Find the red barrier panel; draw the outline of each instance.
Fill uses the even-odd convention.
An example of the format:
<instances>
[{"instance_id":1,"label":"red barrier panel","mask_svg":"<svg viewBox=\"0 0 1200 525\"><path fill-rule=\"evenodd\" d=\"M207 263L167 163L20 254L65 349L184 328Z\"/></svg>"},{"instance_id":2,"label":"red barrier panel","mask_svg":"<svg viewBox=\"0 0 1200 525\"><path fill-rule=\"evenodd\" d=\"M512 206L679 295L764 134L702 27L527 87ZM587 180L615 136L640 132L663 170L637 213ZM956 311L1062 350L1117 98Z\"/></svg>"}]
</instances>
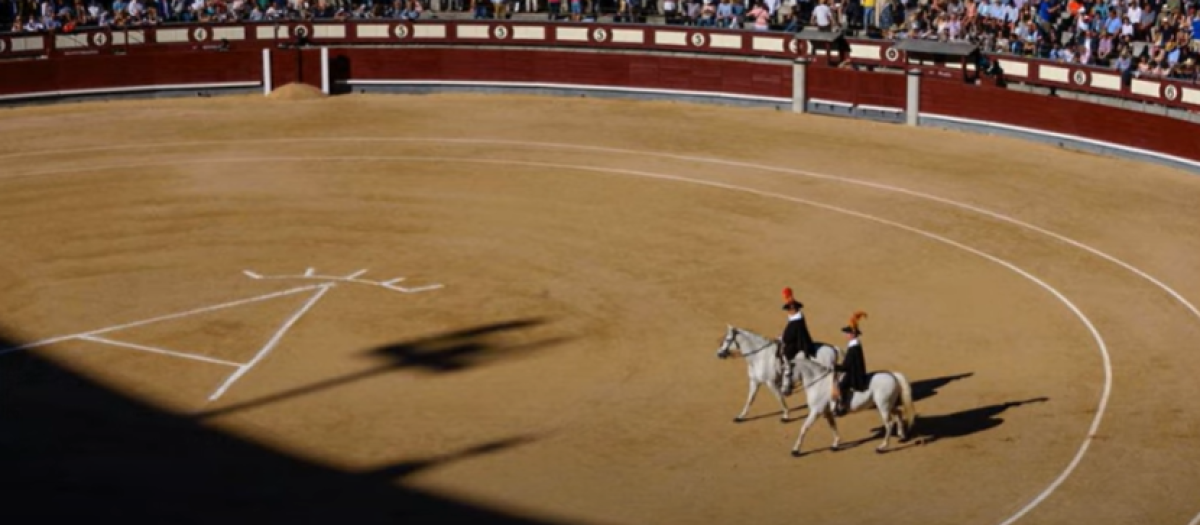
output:
<instances>
[{"instance_id":1,"label":"red barrier panel","mask_svg":"<svg viewBox=\"0 0 1200 525\"><path fill-rule=\"evenodd\" d=\"M906 92L906 80L903 74L863 72L846 69L810 66L808 76L808 91L810 98L855 104L900 109L905 108Z\"/></svg>"},{"instance_id":2,"label":"red barrier panel","mask_svg":"<svg viewBox=\"0 0 1200 525\"><path fill-rule=\"evenodd\" d=\"M350 49L330 50L331 62L343 61L344 71L339 73L343 80L410 80L541 83L712 92L784 98L791 97L792 72L790 65L769 64L741 61L669 56L541 51L439 48L413 49Z\"/></svg>"},{"instance_id":3,"label":"red barrier panel","mask_svg":"<svg viewBox=\"0 0 1200 525\"><path fill-rule=\"evenodd\" d=\"M29 94L84 90L102 90L108 88L136 88L188 84L215 84L231 82L255 82L261 80L261 53L250 51L234 52L201 52L135 56L100 55L56 58L51 60L0 62L0 77L6 80L0 84L0 95Z\"/></svg>"},{"instance_id":4,"label":"red barrier panel","mask_svg":"<svg viewBox=\"0 0 1200 525\"><path fill-rule=\"evenodd\" d=\"M989 86L977 86L937 79L923 78L921 86L921 112L992 122L1078 136L1167 154L1200 161L1200 126L1177 119L1088 103L1008 90Z\"/></svg>"}]
</instances>

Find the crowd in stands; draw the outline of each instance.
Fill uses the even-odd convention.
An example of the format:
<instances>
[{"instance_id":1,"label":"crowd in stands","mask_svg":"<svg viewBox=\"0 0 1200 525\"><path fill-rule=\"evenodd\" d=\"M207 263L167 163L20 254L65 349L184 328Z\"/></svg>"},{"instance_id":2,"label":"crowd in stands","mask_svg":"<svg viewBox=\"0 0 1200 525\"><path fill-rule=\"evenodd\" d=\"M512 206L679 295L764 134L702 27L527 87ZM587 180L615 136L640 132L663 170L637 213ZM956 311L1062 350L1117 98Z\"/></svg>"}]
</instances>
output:
<instances>
[{"instance_id":1,"label":"crowd in stands","mask_svg":"<svg viewBox=\"0 0 1200 525\"><path fill-rule=\"evenodd\" d=\"M284 19L420 19L444 10L470 13L475 18L505 18L521 12L538 12L554 20L595 21L605 12L618 22L641 20L648 14L662 14L669 23L723 28L794 31L814 26L822 30L841 29L862 37L970 42L989 53L1003 53L1115 69L1129 76L1196 80L1200 69L1200 0L0 0L0 26L14 32L71 31L78 27L97 26L127 27L176 22L207 22L264 21Z\"/></svg>"}]
</instances>

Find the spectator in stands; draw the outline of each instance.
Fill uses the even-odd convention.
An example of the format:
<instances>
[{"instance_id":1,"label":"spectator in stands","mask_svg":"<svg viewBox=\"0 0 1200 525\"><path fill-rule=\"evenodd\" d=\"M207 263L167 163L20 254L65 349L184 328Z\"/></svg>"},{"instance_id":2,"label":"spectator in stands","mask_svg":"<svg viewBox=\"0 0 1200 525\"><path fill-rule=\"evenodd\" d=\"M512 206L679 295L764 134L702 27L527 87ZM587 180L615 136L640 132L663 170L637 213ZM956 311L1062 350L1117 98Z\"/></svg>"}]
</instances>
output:
<instances>
[{"instance_id":1,"label":"spectator in stands","mask_svg":"<svg viewBox=\"0 0 1200 525\"><path fill-rule=\"evenodd\" d=\"M893 0L883 0L883 5L879 15L879 27L884 33L884 38L891 38L890 32L895 24L898 3Z\"/></svg>"},{"instance_id":2,"label":"spectator in stands","mask_svg":"<svg viewBox=\"0 0 1200 525\"><path fill-rule=\"evenodd\" d=\"M1198 70L1196 64L1196 59L1190 56L1173 71L1172 78L1183 80L1196 81L1198 77Z\"/></svg>"},{"instance_id":3,"label":"spectator in stands","mask_svg":"<svg viewBox=\"0 0 1200 525\"><path fill-rule=\"evenodd\" d=\"M547 16L548 20L557 20L561 14L561 10L562 0L547 0ZM462 1L460 0L454 0L457 1Z\"/></svg>"},{"instance_id":4,"label":"spectator in stands","mask_svg":"<svg viewBox=\"0 0 1200 525\"><path fill-rule=\"evenodd\" d=\"M1112 35L1106 30L1102 30L1098 39L1096 57L1096 65L1103 67L1109 66L1114 56L1116 50L1114 46L1114 41Z\"/></svg>"},{"instance_id":5,"label":"spectator in stands","mask_svg":"<svg viewBox=\"0 0 1200 525\"><path fill-rule=\"evenodd\" d=\"M769 23L770 13L761 0L755 0L754 6L747 15L754 20L754 29L757 31L764 31L769 30Z\"/></svg>"},{"instance_id":6,"label":"spectator in stands","mask_svg":"<svg viewBox=\"0 0 1200 525\"><path fill-rule=\"evenodd\" d=\"M680 17L679 6L677 0L663 0L662 13L667 24L676 24L681 23Z\"/></svg>"},{"instance_id":7,"label":"spectator in stands","mask_svg":"<svg viewBox=\"0 0 1200 525\"><path fill-rule=\"evenodd\" d=\"M1013 53L1022 54L1026 56L1034 56L1037 52L1038 43L1040 38L1040 34L1035 23L1031 19L1024 24L1018 27L1017 32L1018 42L1014 43Z\"/></svg>"},{"instance_id":8,"label":"spectator in stands","mask_svg":"<svg viewBox=\"0 0 1200 525\"><path fill-rule=\"evenodd\" d=\"M829 32L835 27L835 23L840 28L840 24L835 18L834 14L827 4L829 0L819 0L818 5L814 8L811 16L810 23L816 26L818 31Z\"/></svg>"},{"instance_id":9,"label":"spectator in stands","mask_svg":"<svg viewBox=\"0 0 1200 525\"><path fill-rule=\"evenodd\" d=\"M141 0L131 0L127 6L127 12L131 20L135 22L139 22L146 12Z\"/></svg>"},{"instance_id":10,"label":"spectator in stands","mask_svg":"<svg viewBox=\"0 0 1200 525\"><path fill-rule=\"evenodd\" d=\"M407 0L405 7L400 16L401 19L408 20L418 20L423 12L423 6L419 0Z\"/></svg>"},{"instance_id":11,"label":"spectator in stands","mask_svg":"<svg viewBox=\"0 0 1200 525\"><path fill-rule=\"evenodd\" d=\"M685 8L684 23L688 25L698 25L702 8L701 0L685 0Z\"/></svg>"},{"instance_id":12,"label":"spectator in stands","mask_svg":"<svg viewBox=\"0 0 1200 525\"><path fill-rule=\"evenodd\" d=\"M1113 66L1118 72L1125 73L1131 72L1134 68L1134 63L1131 54L1129 50L1124 50L1114 62Z\"/></svg>"},{"instance_id":13,"label":"spectator in stands","mask_svg":"<svg viewBox=\"0 0 1200 525\"><path fill-rule=\"evenodd\" d=\"M625 21L631 23L635 23L640 20L642 13L642 0L623 0L624 8L624 13L623 13Z\"/></svg>"},{"instance_id":14,"label":"spectator in stands","mask_svg":"<svg viewBox=\"0 0 1200 525\"><path fill-rule=\"evenodd\" d=\"M487 6L488 4L488 0L471 0L470 7L474 19L485 19L489 18Z\"/></svg>"},{"instance_id":15,"label":"spectator in stands","mask_svg":"<svg viewBox=\"0 0 1200 525\"><path fill-rule=\"evenodd\" d=\"M716 25L717 9L713 4L713 0L704 0L699 17L698 24L701 27L713 27Z\"/></svg>"},{"instance_id":16,"label":"spectator in stands","mask_svg":"<svg viewBox=\"0 0 1200 525\"><path fill-rule=\"evenodd\" d=\"M24 32L38 32L46 30L45 24L32 15L30 15L24 27Z\"/></svg>"},{"instance_id":17,"label":"spectator in stands","mask_svg":"<svg viewBox=\"0 0 1200 525\"><path fill-rule=\"evenodd\" d=\"M801 27L801 13L798 3L792 3L786 7L785 6L786 11L784 15L784 32L794 33L799 31Z\"/></svg>"},{"instance_id":18,"label":"spectator in stands","mask_svg":"<svg viewBox=\"0 0 1200 525\"><path fill-rule=\"evenodd\" d=\"M716 23L719 28L727 28L731 26L733 21L733 7L730 0L721 0L721 3L717 6L716 13Z\"/></svg>"}]
</instances>

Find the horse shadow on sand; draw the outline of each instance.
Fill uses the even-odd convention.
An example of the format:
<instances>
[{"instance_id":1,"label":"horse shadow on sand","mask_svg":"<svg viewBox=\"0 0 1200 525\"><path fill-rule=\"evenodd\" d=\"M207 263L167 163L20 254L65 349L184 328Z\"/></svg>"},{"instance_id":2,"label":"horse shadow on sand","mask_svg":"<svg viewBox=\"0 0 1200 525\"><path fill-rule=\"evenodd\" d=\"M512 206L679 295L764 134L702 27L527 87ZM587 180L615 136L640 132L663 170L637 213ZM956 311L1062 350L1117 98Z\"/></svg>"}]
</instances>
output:
<instances>
[{"instance_id":1,"label":"horse shadow on sand","mask_svg":"<svg viewBox=\"0 0 1200 525\"><path fill-rule=\"evenodd\" d=\"M938 441L968 436L996 428L1005 422L1000 416L1009 409L1031 404L1050 401L1046 396L1027 399L988 405L946 414L931 415L922 414L918 406L918 416L914 422L913 428L909 430L907 438L901 445L892 447L884 452L894 452L914 446L927 445ZM912 384L914 402L937 395L939 389L953 382L970 377L973 372L918 381ZM874 427L870 437L843 444L840 449L850 448L882 438L884 433L883 427Z\"/></svg>"},{"instance_id":2,"label":"horse shadow on sand","mask_svg":"<svg viewBox=\"0 0 1200 525\"><path fill-rule=\"evenodd\" d=\"M918 415L905 440L898 445L894 445L882 452L895 452L914 446L926 445L939 441L967 436L990 430L1004 423L1004 419L1000 416L1009 409L1035 403L1045 402L1050 400L1044 396L1025 400L1013 401L978 407L951 413L934 415L922 414L918 405ZM917 402L938 395L942 388L957 381L972 377L973 373L968 372L916 381L912 383L913 401ZM837 450L842 451L882 439L884 432L881 425L872 429L871 434L863 438L842 443Z\"/></svg>"}]
</instances>

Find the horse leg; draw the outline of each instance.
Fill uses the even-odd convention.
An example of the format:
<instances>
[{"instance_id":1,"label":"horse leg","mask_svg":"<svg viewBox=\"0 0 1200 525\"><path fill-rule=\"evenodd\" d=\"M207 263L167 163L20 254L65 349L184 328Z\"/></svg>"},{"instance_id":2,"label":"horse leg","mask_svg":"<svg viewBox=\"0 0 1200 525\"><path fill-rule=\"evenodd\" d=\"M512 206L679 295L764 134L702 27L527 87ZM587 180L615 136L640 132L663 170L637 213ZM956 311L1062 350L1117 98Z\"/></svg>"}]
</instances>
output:
<instances>
[{"instance_id":1,"label":"horse leg","mask_svg":"<svg viewBox=\"0 0 1200 525\"><path fill-rule=\"evenodd\" d=\"M810 407L810 411L800 430L798 437L791 452L793 457L800 457L801 455L800 449L806 434L814 423L818 415L826 410L823 404L819 410L811 406Z\"/></svg>"},{"instance_id":2,"label":"horse leg","mask_svg":"<svg viewBox=\"0 0 1200 525\"><path fill-rule=\"evenodd\" d=\"M759 389L760 385L757 381L750 380L749 395L743 408L739 415L735 417L734 422L739 423L744 421L750 407Z\"/></svg>"},{"instance_id":3,"label":"horse leg","mask_svg":"<svg viewBox=\"0 0 1200 525\"><path fill-rule=\"evenodd\" d=\"M907 439L906 431L904 427L902 409L898 407L892 410L892 417L896 426L897 434L900 441L904 443Z\"/></svg>"},{"instance_id":4,"label":"horse leg","mask_svg":"<svg viewBox=\"0 0 1200 525\"><path fill-rule=\"evenodd\" d=\"M779 389L769 382L768 387L778 400L782 408L782 415L781 422L789 422L789 409L787 405L786 400Z\"/></svg>"},{"instance_id":5,"label":"horse leg","mask_svg":"<svg viewBox=\"0 0 1200 525\"><path fill-rule=\"evenodd\" d=\"M879 403L879 410L883 422L885 433L882 444L877 447L876 452L883 453L888 446L892 431L892 414L894 410L891 406L884 406L886 403Z\"/></svg>"},{"instance_id":6,"label":"horse leg","mask_svg":"<svg viewBox=\"0 0 1200 525\"><path fill-rule=\"evenodd\" d=\"M837 429L836 420L833 413L829 410L825 410L822 412L830 427L833 434L833 441L830 447L832 451L838 451L840 444L840 436Z\"/></svg>"}]
</instances>

